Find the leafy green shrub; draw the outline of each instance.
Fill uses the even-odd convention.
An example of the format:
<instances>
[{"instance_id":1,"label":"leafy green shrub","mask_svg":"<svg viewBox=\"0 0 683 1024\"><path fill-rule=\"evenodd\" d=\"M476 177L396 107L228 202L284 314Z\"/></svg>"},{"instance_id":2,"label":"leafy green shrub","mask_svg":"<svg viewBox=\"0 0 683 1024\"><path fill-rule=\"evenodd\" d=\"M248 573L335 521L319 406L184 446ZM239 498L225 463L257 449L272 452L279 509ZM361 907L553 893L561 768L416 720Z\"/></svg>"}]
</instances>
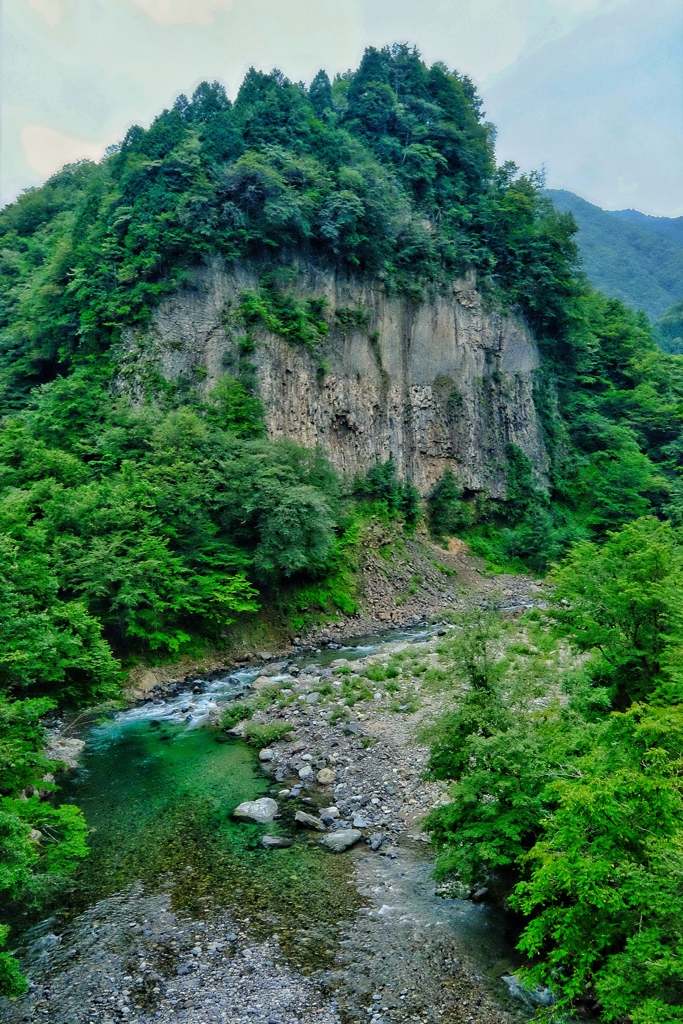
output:
<instances>
[{"instance_id":1,"label":"leafy green shrub","mask_svg":"<svg viewBox=\"0 0 683 1024\"><path fill-rule=\"evenodd\" d=\"M287 723L278 723L276 722L265 725L250 722L245 731L245 738L250 745L261 747L266 747L286 737L292 731L292 726Z\"/></svg>"},{"instance_id":2,"label":"leafy green shrub","mask_svg":"<svg viewBox=\"0 0 683 1024\"><path fill-rule=\"evenodd\" d=\"M223 729L229 729L233 728L241 722L249 719L253 716L254 708L250 705L237 702L230 702L224 709L221 714L220 721L220 727Z\"/></svg>"},{"instance_id":3,"label":"leafy green shrub","mask_svg":"<svg viewBox=\"0 0 683 1024\"><path fill-rule=\"evenodd\" d=\"M230 432L241 438L255 438L264 436L265 430L263 423L263 407L260 400L248 393L243 383L235 377L224 375L208 395L206 417L208 422L214 423L220 428Z\"/></svg>"},{"instance_id":4,"label":"leafy green shrub","mask_svg":"<svg viewBox=\"0 0 683 1024\"><path fill-rule=\"evenodd\" d=\"M329 332L329 325L322 315L327 301L323 298L301 300L292 295L274 274L263 278L261 291L257 294L246 292L242 294L240 302L240 313L247 327L260 325L291 342L302 344L309 348L316 348Z\"/></svg>"}]
</instances>

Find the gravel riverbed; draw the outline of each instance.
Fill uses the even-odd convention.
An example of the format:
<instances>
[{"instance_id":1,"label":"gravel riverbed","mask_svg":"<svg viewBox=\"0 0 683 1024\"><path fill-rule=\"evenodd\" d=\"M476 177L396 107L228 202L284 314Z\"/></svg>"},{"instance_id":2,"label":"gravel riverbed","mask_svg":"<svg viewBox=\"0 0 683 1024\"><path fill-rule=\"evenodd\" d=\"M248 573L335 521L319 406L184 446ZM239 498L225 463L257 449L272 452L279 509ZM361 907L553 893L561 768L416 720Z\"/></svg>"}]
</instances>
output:
<instances>
[{"instance_id":1,"label":"gravel riverbed","mask_svg":"<svg viewBox=\"0 0 683 1024\"><path fill-rule=\"evenodd\" d=\"M170 895L133 886L87 910L56 936L49 920L32 933L25 963L32 983L29 994L14 1000L0 1000L0 1018L8 1024L119 1024L166 1024L172 1022L251 1024L392 1024L407 1021L423 1024L507 1024L531 1019L531 1008L507 999L500 978L514 969L514 955L489 910L469 900L440 899L431 875L432 861L419 824L428 811L447 798L444 786L423 780L429 747L420 740L421 728L436 719L452 696L424 683L430 668L437 669L444 630L435 629L415 639L386 640L372 652L338 650L338 657L309 662L294 646L298 659L267 657L250 691L259 704L251 720L259 726L290 725L289 735L260 752L262 766L272 779L271 794L288 820L295 808L319 820L327 834L354 829L362 838L341 856L350 858L364 905L353 920L339 926L338 947L332 966L306 974L285 958L276 934L259 942L239 908L208 907L203 921L173 912ZM541 593L531 581L512 577L502 582L513 604L528 606ZM421 670L381 679L389 663L404 657ZM311 643L339 643L344 637L331 627L313 636ZM481 574L477 594L486 596L493 590ZM357 704L347 698L355 685L363 690ZM164 687L159 687L154 699L164 700Z\"/></svg>"}]
</instances>

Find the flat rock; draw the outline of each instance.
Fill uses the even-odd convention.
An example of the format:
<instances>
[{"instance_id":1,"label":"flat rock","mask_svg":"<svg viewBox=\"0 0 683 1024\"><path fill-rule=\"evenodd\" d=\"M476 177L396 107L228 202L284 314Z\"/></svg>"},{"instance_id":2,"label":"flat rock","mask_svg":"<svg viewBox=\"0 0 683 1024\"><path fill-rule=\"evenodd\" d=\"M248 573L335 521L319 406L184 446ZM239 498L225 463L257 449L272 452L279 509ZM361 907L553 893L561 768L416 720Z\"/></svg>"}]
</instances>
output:
<instances>
[{"instance_id":1,"label":"flat rock","mask_svg":"<svg viewBox=\"0 0 683 1024\"><path fill-rule=\"evenodd\" d=\"M259 751L259 760L263 762L269 762L273 760L275 756L275 752L269 748L264 748Z\"/></svg>"},{"instance_id":2,"label":"flat rock","mask_svg":"<svg viewBox=\"0 0 683 1024\"><path fill-rule=\"evenodd\" d=\"M312 815L300 810L295 813L295 821L301 825L320 831L325 831L325 826L322 821Z\"/></svg>"},{"instance_id":3,"label":"flat rock","mask_svg":"<svg viewBox=\"0 0 683 1024\"><path fill-rule=\"evenodd\" d=\"M264 835L261 839L262 846L267 849L278 849L290 847L293 843L293 840L277 836Z\"/></svg>"},{"instance_id":4,"label":"flat rock","mask_svg":"<svg viewBox=\"0 0 683 1024\"><path fill-rule=\"evenodd\" d=\"M304 780L311 777L313 774L313 769L307 764L298 770L298 774L300 779Z\"/></svg>"},{"instance_id":5,"label":"flat rock","mask_svg":"<svg viewBox=\"0 0 683 1024\"><path fill-rule=\"evenodd\" d=\"M332 769L324 768L318 772L316 777L318 782L322 785L328 785L335 781L336 773Z\"/></svg>"},{"instance_id":6,"label":"flat rock","mask_svg":"<svg viewBox=\"0 0 683 1024\"><path fill-rule=\"evenodd\" d=\"M354 829L341 829L328 834L319 843L333 852L338 853L342 852L357 843L362 837L362 833L358 830Z\"/></svg>"},{"instance_id":7,"label":"flat rock","mask_svg":"<svg viewBox=\"0 0 683 1024\"><path fill-rule=\"evenodd\" d=\"M66 765L70 768L77 768L79 757L85 746L85 741L77 738L55 736L50 737L45 753L50 760L58 761Z\"/></svg>"},{"instance_id":8,"label":"flat rock","mask_svg":"<svg viewBox=\"0 0 683 1024\"><path fill-rule=\"evenodd\" d=\"M317 704L320 700L321 695L318 691L314 691L306 695L305 701L307 704L312 705Z\"/></svg>"},{"instance_id":9,"label":"flat rock","mask_svg":"<svg viewBox=\"0 0 683 1024\"><path fill-rule=\"evenodd\" d=\"M233 816L241 820L252 821L258 823L266 823L272 821L275 815L278 811L278 805L276 801L271 798L265 797L252 801L246 801L241 803L233 812Z\"/></svg>"},{"instance_id":10,"label":"flat rock","mask_svg":"<svg viewBox=\"0 0 683 1024\"><path fill-rule=\"evenodd\" d=\"M355 829L361 829L369 827L369 823L360 815L354 815L352 824Z\"/></svg>"}]
</instances>

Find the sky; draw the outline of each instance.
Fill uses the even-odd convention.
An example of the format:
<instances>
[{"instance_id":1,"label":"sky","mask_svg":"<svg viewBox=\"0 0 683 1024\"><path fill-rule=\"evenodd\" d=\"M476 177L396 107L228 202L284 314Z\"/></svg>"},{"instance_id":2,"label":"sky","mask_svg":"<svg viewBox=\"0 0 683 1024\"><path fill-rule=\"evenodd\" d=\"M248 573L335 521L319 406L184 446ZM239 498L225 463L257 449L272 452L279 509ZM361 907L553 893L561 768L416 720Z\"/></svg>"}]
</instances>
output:
<instances>
[{"instance_id":1,"label":"sky","mask_svg":"<svg viewBox=\"0 0 683 1024\"><path fill-rule=\"evenodd\" d=\"M232 98L250 65L267 71L277 66L292 80L309 82L321 66L331 74L357 66L365 46L404 41L416 44L428 62L440 60L473 78L483 98L487 119L498 125L497 159L515 161L523 170L544 169L548 187L568 189L607 209L634 208L653 215L683 216L683 4L678 0L0 0L2 135L0 154L0 200L7 203L25 188L41 183L65 163L84 158L97 159L135 123L146 125L181 92L190 93L201 80L221 80Z\"/></svg>"}]
</instances>

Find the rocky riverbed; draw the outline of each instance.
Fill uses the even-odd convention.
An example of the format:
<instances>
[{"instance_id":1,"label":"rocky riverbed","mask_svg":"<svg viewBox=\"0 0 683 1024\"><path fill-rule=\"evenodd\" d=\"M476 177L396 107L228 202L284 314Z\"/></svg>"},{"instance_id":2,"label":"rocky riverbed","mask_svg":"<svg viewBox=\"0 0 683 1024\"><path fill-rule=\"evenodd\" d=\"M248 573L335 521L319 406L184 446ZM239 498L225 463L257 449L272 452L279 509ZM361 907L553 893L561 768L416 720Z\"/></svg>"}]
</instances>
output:
<instances>
[{"instance_id":1,"label":"rocky riverbed","mask_svg":"<svg viewBox=\"0 0 683 1024\"><path fill-rule=\"evenodd\" d=\"M458 627L436 625L368 639L342 649L342 633L320 632L309 640L323 650L295 644L279 657L267 655L252 669L253 659L225 681L252 715L235 728L237 735L276 727L283 736L259 749L260 767L270 777L277 818L262 831L301 845L343 835L355 840L344 853L326 856L347 858L363 905L353 918L337 923L335 940L320 930L302 928L298 941L309 951L318 942L326 945L324 966L316 967L316 955L298 958L273 929L266 937L240 906L214 905L208 896L202 917L176 909L160 878L154 890L135 884L92 907L53 933L50 920L30 934L25 963L33 985L28 995L1 1005L2 1019L11 1024L53 1021L57 1024L168 1024L172 1021L289 1024L387 1024L395 1022L498 1024L530 1020L532 1008L508 998L501 978L515 969L516 959L503 921L479 901L439 897L431 872L432 861L420 821L447 796L443 785L423 779L429 749L422 732L452 703L458 685L442 654ZM169 712L174 721L214 727L226 706L212 696L223 682L192 680L187 689L163 686L135 712L151 719ZM490 586L487 577L478 572L475 600L525 608L543 596L533 582L513 576ZM275 847L264 856L283 857Z\"/></svg>"}]
</instances>

